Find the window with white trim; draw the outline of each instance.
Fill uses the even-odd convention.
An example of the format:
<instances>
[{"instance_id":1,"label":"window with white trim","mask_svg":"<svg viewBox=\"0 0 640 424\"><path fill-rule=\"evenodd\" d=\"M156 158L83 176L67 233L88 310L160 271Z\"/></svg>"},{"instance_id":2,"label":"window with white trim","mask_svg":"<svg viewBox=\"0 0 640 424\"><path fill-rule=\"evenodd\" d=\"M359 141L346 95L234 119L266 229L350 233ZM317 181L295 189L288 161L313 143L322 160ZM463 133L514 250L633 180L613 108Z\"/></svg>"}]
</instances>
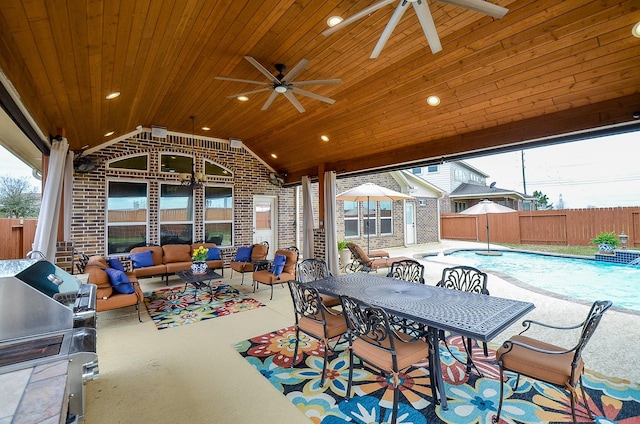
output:
<instances>
[{"instance_id":1,"label":"window with white trim","mask_svg":"<svg viewBox=\"0 0 640 424\"><path fill-rule=\"evenodd\" d=\"M118 181L108 181L107 185L106 236L107 245L105 249L108 255L122 253L127 253L134 247L146 245L148 237L148 184L144 182Z\"/></svg>"},{"instance_id":2,"label":"window with white trim","mask_svg":"<svg viewBox=\"0 0 640 424\"><path fill-rule=\"evenodd\" d=\"M159 215L160 245L171 244L193 244L194 217L194 194L193 189L189 186L170 184L161 184L160 188L159 211Z\"/></svg>"},{"instance_id":3,"label":"window with white trim","mask_svg":"<svg viewBox=\"0 0 640 424\"><path fill-rule=\"evenodd\" d=\"M359 237L359 213L358 202L352 201L344 201L344 231L345 237Z\"/></svg>"},{"instance_id":4,"label":"window with white trim","mask_svg":"<svg viewBox=\"0 0 640 424\"><path fill-rule=\"evenodd\" d=\"M377 213L377 201L364 201L363 204L364 209L363 212L364 235L376 235L377 233L376 221Z\"/></svg>"},{"instance_id":5,"label":"window with white trim","mask_svg":"<svg viewBox=\"0 0 640 424\"><path fill-rule=\"evenodd\" d=\"M380 215L380 235L386 235L393 234L393 201L379 201Z\"/></svg>"},{"instance_id":6,"label":"window with white trim","mask_svg":"<svg viewBox=\"0 0 640 424\"><path fill-rule=\"evenodd\" d=\"M214 243L219 246L233 246L233 192L232 187L222 186L215 186L211 187L207 186L205 190L204 230L205 242L210 243Z\"/></svg>"}]
</instances>

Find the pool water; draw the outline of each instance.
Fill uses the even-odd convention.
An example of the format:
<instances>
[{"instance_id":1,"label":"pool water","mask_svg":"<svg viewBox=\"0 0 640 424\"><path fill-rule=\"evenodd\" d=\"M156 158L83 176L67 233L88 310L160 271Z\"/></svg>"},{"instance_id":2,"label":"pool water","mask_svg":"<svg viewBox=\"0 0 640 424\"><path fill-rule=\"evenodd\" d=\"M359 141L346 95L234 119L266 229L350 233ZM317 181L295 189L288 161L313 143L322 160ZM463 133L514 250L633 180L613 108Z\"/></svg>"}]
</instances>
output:
<instances>
[{"instance_id":1,"label":"pool water","mask_svg":"<svg viewBox=\"0 0 640 424\"><path fill-rule=\"evenodd\" d=\"M515 252L505 252L500 256L488 256L478 255L471 251L459 251L440 257L428 257L424 259L435 260L443 259L448 263L471 266L487 272L493 271L510 276L529 285L562 295L590 302L597 300L611 300L614 306L640 311L640 266L614 264L594 260Z\"/></svg>"}]
</instances>

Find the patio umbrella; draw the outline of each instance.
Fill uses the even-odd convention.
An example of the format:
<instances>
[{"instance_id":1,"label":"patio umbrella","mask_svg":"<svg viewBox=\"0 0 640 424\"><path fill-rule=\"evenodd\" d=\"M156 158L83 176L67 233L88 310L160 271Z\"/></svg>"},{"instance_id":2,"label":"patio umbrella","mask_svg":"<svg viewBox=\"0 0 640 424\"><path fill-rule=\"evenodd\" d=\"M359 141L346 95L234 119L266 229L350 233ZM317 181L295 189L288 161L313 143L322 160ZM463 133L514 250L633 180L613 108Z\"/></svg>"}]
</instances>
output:
<instances>
[{"instance_id":1,"label":"patio umbrella","mask_svg":"<svg viewBox=\"0 0 640 424\"><path fill-rule=\"evenodd\" d=\"M487 247L487 255L490 251L489 244L490 240L489 233L489 227L488 214L492 213L507 213L516 212L516 210L496 203L487 199L486 199L473 206L459 213L462 214L471 215L475 215L486 214Z\"/></svg>"},{"instance_id":2,"label":"patio umbrella","mask_svg":"<svg viewBox=\"0 0 640 424\"><path fill-rule=\"evenodd\" d=\"M389 201L413 199L413 197L384 187L379 186L373 183L365 183L341 193L336 196L336 200L357 201L367 201L367 207L369 207L369 201ZM370 239L369 222L367 218L367 255L369 252L369 243Z\"/></svg>"}]
</instances>

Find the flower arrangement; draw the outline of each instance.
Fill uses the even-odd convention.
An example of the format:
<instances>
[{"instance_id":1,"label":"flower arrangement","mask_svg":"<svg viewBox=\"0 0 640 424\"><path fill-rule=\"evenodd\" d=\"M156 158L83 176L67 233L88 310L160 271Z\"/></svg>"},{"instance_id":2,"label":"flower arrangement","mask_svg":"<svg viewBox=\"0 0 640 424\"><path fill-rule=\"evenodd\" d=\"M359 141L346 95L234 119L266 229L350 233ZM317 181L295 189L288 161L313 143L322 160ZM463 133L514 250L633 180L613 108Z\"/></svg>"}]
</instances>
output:
<instances>
[{"instance_id":1,"label":"flower arrangement","mask_svg":"<svg viewBox=\"0 0 640 424\"><path fill-rule=\"evenodd\" d=\"M203 246L199 246L199 247L193 250L192 256L192 260L195 262L204 262L207 260L208 248L204 248Z\"/></svg>"}]
</instances>

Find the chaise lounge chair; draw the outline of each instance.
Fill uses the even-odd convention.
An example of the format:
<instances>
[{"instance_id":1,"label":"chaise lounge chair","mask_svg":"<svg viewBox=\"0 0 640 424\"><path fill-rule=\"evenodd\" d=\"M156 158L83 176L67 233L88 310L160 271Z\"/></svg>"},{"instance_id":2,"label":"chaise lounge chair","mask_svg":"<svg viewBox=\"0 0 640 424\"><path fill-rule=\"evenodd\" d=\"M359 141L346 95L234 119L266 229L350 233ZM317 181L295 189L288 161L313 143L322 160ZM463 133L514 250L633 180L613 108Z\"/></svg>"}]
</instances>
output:
<instances>
[{"instance_id":1,"label":"chaise lounge chair","mask_svg":"<svg viewBox=\"0 0 640 424\"><path fill-rule=\"evenodd\" d=\"M393 262L404 260L411 260L412 258L402 256L400 257L385 257L373 258L366 254L364 250L359 245L349 242L347 246L351 252L354 260L345 268L347 272L367 272L376 271L380 268L389 268Z\"/></svg>"}]
</instances>

